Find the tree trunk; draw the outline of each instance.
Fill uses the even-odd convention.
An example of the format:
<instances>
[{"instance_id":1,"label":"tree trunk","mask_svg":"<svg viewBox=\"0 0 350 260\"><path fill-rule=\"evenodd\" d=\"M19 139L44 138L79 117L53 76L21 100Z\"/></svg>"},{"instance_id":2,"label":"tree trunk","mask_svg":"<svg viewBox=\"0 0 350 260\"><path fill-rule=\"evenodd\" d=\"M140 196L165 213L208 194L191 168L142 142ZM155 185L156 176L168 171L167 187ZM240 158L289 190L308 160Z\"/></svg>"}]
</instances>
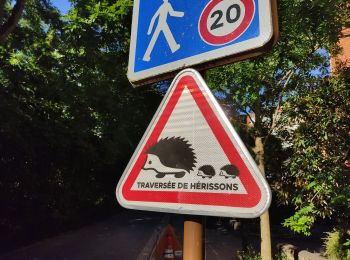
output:
<instances>
[{"instance_id":1,"label":"tree trunk","mask_svg":"<svg viewBox=\"0 0 350 260\"><path fill-rule=\"evenodd\" d=\"M261 254L262 260L271 260L272 258L271 247L271 238L270 227L269 214L267 210L260 218L261 244ZM255 148L253 149L255 153L256 157L256 161L259 169L262 175L265 177L265 171L264 150L264 144L262 138L263 137L255 137Z\"/></svg>"},{"instance_id":2,"label":"tree trunk","mask_svg":"<svg viewBox=\"0 0 350 260\"><path fill-rule=\"evenodd\" d=\"M1 25L0 23L0 43L5 41L5 40L10 33L14 30L18 23L20 19L24 9L25 3L26 0L17 0L15 6L14 6L11 14L7 21L3 24ZM1 4L3 3L1 2L0 2Z\"/></svg>"}]
</instances>

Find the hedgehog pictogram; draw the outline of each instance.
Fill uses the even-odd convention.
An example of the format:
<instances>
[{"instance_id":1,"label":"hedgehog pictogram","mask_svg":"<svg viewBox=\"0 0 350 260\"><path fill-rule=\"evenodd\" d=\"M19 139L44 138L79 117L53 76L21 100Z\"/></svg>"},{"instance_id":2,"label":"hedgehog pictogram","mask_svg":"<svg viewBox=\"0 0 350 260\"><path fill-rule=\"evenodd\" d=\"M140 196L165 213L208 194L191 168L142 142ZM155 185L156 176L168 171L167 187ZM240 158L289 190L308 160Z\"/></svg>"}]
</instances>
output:
<instances>
[{"instance_id":1,"label":"hedgehog pictogram","mask_svg":"<svg viewBox=\"0 0 350 260\"><path fill-rule=\"evenodd\" d=\"M211 178L216 175L214 167L210 165L204 165L200 167L199 167L198 171L197 176L201 176L203 179L207 177L207 178Z\"/></svg>"},{"instance_id":2,"label":"hedgehog pictogram","mask_svg":"<svg viewBox=\"0 0 350 260\"><path fill-rule=\"evenodd\" d=\"M219 170L221 170L219 175L222 176L224 176L226 178L237 178L235 177L239 176L239 171L237 167L233 165L229 164L224 166Z\"/></svg>"},{"instance_id":3,"label":"hedgehog pictogram","mask_svg":"<svg viewBox=\"0 0 350 260\"><path fill-rule=\"evenodd\" d=\"M147 149L147 159L143 167L144 170L153 170L157 173L156 178L162 178L166 175L173 175L177 178L181 178L194 169L197 162L196 160L196 156L193 149L188 141L181 137L168 137L159 140Z\"/></svg>"}]
</instances>

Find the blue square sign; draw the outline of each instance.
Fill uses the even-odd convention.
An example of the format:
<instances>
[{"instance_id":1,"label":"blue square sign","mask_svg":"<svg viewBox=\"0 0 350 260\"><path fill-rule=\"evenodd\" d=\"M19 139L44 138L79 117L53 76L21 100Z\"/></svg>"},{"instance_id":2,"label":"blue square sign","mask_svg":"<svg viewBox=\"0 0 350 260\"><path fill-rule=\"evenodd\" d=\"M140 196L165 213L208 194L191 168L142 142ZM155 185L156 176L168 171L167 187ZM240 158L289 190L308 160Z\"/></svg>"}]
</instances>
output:
<instances>
[{"instance_id":1,"label":"blue square sign","mask_svg":"<svg viewBox=\"0 0 350 260\"><path fill-rule=\"evenodd\" d=\"M149 83L172 76L179 70L191 66L199 69L212 67L260 54L263 50L272 45L276 37L276 24L275 3L270 0L198 0L194 1L180 0L135 0L134 5L128 73L129 80L135 85Z\"/></svg>"}]
</instances>

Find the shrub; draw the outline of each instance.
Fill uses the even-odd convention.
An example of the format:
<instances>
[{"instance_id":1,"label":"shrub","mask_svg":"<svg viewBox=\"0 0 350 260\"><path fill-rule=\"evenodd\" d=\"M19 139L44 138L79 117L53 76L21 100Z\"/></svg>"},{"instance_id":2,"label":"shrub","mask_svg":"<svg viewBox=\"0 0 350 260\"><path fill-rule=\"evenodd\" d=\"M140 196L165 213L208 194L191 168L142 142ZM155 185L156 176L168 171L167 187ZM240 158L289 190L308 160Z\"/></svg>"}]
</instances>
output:
<instances>
[{"instance_id":1,"label":"shrub","mask_svg":"<svg viewBox=\"0 0 350 260\"><path fill-rule=\"evenodd\" d=\"M327 257L331 260L350 260L350 232L344 232L337 230L335 230L331 232L328 232L324 242Z\"/></svg>"}]
</instances>

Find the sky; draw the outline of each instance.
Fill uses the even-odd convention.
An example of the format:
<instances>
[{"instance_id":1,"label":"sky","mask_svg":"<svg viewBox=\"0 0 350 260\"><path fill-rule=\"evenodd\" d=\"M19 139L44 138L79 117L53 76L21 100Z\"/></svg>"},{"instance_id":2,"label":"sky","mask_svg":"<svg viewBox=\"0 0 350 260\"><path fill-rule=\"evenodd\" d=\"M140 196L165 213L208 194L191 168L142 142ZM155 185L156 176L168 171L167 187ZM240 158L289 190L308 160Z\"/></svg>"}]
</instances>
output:
<instances>
[{"instance_id":1,"label":"sky","mask_svg":"<svg viewBox=\"0 0 350 260\"><path fill-rule=\"evenodd\" d=\"M70 7L70 3L69 0L51 0L51 3L55 6L60 10L62 14L67 14Z\"/></svg>"}]
</instances>

